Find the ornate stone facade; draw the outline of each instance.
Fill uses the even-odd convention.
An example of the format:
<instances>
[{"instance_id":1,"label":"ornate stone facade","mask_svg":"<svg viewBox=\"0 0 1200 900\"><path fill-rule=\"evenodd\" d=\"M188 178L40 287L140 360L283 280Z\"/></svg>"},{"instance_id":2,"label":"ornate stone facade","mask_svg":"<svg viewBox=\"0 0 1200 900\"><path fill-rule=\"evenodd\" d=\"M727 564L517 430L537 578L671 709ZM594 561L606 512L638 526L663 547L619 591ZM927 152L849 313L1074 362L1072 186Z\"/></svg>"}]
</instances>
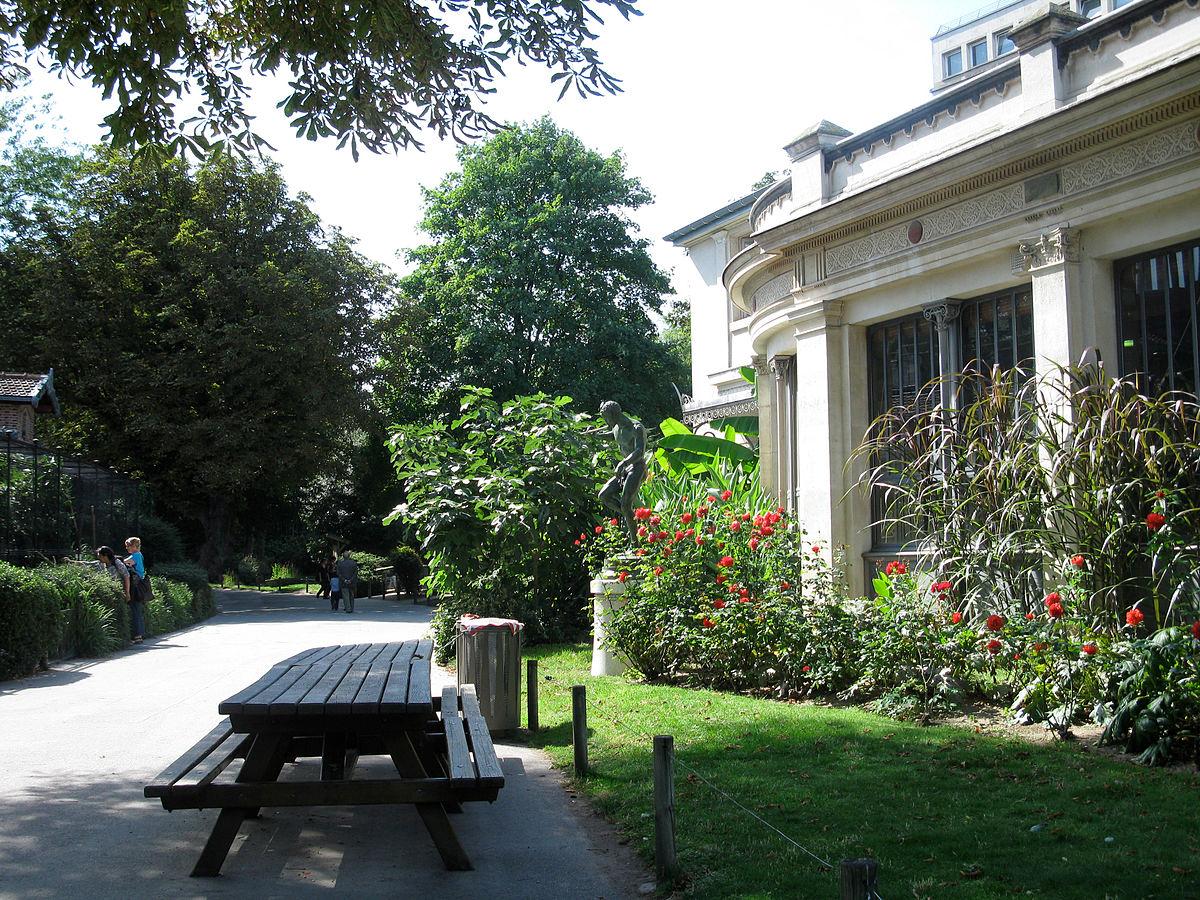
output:
<instances>
[{"instance_id":1,"label":"ornate stone facade","mask_svg":"<svg viewBox=\"0 0 1200 900\"><path fill-rule=\"evenodd\" d=\"M1014 274L1029 273L1048 266L1058 265L1067 262L1078 262L1080 258L1080 237L1077 229L1059 227L1045 233L1034 239L1021 242L1013 259L1012 270Z\"/></svg>"}]
</instances>

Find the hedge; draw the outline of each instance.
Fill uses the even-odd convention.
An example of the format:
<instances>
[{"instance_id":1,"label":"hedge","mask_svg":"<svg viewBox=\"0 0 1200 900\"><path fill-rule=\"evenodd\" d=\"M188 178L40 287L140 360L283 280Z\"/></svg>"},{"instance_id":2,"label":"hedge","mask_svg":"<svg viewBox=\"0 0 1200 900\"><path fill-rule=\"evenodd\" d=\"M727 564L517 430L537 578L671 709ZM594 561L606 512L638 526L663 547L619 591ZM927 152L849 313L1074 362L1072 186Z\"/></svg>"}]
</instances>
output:
<instances>
[{"instance_id":1,"label":"hedge","mask_svg":"<svg viewBox=\"0 0 1200 900\"><path fill-rule=\"evenodd\" d=\"M92 568L77 565L45 566L31 570L0 563L0 680L27 676L53 657L102 656L130 642L130 614L121 587L109 576ZM202 569L190 563L157 566L152 572L153 597L146 605L146 635L157 635L190 625L213 614L212 594Z\"/></svg>"}]
</instances>

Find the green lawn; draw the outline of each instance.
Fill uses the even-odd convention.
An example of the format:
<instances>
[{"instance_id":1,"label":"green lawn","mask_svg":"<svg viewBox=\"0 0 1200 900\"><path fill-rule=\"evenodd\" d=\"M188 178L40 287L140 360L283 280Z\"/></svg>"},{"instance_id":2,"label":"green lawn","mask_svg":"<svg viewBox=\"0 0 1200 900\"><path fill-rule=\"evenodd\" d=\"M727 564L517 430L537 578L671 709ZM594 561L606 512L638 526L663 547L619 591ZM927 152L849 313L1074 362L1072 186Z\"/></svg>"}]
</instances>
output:
<instances>
[{"instance_id":1,"label":"green lawn","mask_svg":"<svg viewBox=\"0 0 1200 900\"><path fill-rule=\"evenodd\" d=\"M917 897L989 898L1016 895L1052 898L1200 897L1200 773L1149 769L1103 758L1073 745L1034 745L951 727L917 727L852 709L832 709L588 676L590 650L573 647L530 648L528 655L539 660L541 730L529 740L547 750L559 766L570 767L570 685L587 684L592 770L585 787L601 811L620 825L649 860L653 854L651 736L667 732L676 738L677 843L689 897L835 897L837 877L706 786L684 763L824 860L870 855L880 861L880 894L888 900Z\"/></svg>"}]
</instances>

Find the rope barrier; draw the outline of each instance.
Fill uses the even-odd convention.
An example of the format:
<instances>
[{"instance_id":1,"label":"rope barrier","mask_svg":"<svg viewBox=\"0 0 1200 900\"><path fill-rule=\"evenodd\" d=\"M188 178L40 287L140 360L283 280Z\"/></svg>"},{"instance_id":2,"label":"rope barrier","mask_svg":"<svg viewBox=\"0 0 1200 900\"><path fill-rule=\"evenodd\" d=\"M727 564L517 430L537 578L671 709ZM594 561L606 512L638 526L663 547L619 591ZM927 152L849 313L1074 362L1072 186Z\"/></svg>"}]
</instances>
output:
<instances>
[{"instance_id":1,"label":"rope barrier","mask_svg":"<svg viewBox=\"0 0 1200 900\"><path fill-rule=\"evenodd\" d=\"M675 761L683 768L694 775L713 791L772 831L784 840L810 857L828 871L834 871L834 866L809 850L797 841L709 780L704 775L684 761L676 751ZM653 737L640 729L625 725L600 711L603 706L594 696L588 706L595 707L601 718L620 731L632 732L643 738L653 741ZM883 900L877 896L875 900Z\"/></svg>"}]
</instances>

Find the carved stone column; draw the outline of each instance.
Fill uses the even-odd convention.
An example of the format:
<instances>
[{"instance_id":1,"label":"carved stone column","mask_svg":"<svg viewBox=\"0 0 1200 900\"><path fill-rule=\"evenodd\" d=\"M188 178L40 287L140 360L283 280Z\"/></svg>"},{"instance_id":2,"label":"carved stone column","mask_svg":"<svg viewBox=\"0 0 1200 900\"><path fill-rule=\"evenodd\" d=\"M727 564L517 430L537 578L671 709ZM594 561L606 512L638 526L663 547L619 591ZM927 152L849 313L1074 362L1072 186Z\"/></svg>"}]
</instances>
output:
<instances>
[{"instance_id":1,"label":"carved stone column","mask_svg":"<svg viewBox=\"0 0 1200 900\"><path fill-rule=\"evenodd\" d=\"M770 366L774 381L775 401L773 405L774 412L776 456L777 462L777 496L783 506L794 513L796 506L796 361L794 356L778 356L771 357Z\"/></svg>"},{"instance_id":2,"label":"carved stone column","mask_svg":"<svg viewBox=\"0 0 1200 900\"><path fill-rule=\"evenodd\" d=\"M775 387L768 359L764 356L756 355L751 358L751 364L756 374L756 389L759 411L759 431L760 477L765 488L773 491L777 489L777 451L776 440L777 426L774 420L775 414Z\"/></svg>"},{"instance_id":3,"label":"carved stone column","mask_svg":"<svg viewBox=\"0 0 1200 900\"><path fill-rule=\"evenodd\" d=\"M923 312L926 320L932 321L938 334L940 384L940 405L944 410L951 411L957 407L957 391L961 362L959 329L951 326L959 317L961 310L958 300L946 299L937 304L925 308Z\"/></svg>"},{"instance_id":4,"label":"carved stone column","mask_svg":"<svg viewBox=\"0 0 1200 900\"><path fill-rule=\"evenodd\" d=\"M1052 371L1055 364L1068 365L1078 362L1087 348L1087 302L1084 296L1081 272L1082 244L1078 229L1058 226L1030 239L1021 242L1013 259L1013 273L1030 275L1032 290L1036 368L1039 375Z\"/></svg>"}]
</instances>

